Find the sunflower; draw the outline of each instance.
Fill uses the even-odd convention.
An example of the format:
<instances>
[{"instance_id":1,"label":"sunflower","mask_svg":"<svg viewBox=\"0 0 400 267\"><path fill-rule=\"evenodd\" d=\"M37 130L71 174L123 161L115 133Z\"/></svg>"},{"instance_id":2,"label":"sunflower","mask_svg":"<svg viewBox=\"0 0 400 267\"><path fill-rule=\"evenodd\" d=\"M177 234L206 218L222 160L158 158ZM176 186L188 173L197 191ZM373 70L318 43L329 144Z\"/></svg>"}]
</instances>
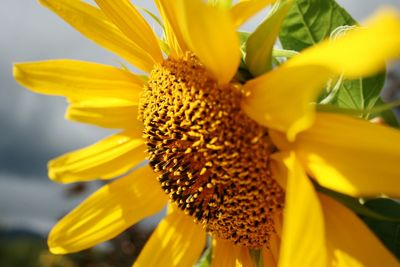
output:
<instances>
[{"instance_id":1,"label":"sunflower","mask_svg":"<svg viewBox=\"0 0 400 267\"><path fill-rule=\"evenodd\" d=\"M334 199L315 191L313 183L353 196L375 196L382 193L392 196L399 196L400 133L394 129L338 114L316 112L314 101L327 81L336 76L352 78L373 74L383 68L386 60L400 56L400 15L388 10L383 11L366 23L366 27L355 30L334 41L325 41L306 50L274 69L242 84L234 78L239 66L241 54L236 29L263 7L275 1L244 0L231 7L228 1L213 1L207 4L200 0L154 0L164 21L165 41L160 41L135 6L128 1L95 0L99 8L78 0L40 0L42 4L49 8L86 36L148 74L145 78L126 69L75 60L57 60L15 64L14 75L21 84L35 92L66 97L70 103L66 115L68 119L122 131L88 147L61 156L49 162L49 177L56 182L68 183L120 177L101 188L58 222L49 235L48 243L52 253L62 254L80 251L112 238L139 221L162 210L170 200L167 213L153 233L133 266L192 266L205 248L207 232L212 238L212 266L253 265L249 249L260 249L265 266L398 266L398 262L354 214ZM147 157L148 165L140 164Z\"/></svg>"}]
</instances>

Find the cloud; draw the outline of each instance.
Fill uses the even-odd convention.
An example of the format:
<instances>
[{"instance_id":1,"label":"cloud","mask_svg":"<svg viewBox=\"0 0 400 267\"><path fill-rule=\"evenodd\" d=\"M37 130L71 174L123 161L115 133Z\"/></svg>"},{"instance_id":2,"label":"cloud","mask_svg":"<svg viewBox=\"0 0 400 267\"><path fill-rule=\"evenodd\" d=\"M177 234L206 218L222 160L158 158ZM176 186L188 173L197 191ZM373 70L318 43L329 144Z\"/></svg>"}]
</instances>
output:
<instances>
[{"instance_id":1,"label":"cloud","mask_svg":"<svg viewBox=\"0 0 400 267\"><path fill-rule=\"evenodd\" d=\"M78 197L70 198L66 198L65 194L65 190L68 186L53 183L46 179L31 178L31 179L22 178L12 174L0 173L0 212L1 210L0 224L4 227L9 227L25 229L30 229L38 233L47 234L48 232L58 219L69 211L80 202L89 194L99 187L99 184L92 183L84 194Z\"/></svg>"},{"instance_id":2,"label":"cloud","mask_svg":"<svg viewBox=\"0 0 400 267\"><path fill-rule=\"evenodd\" d=\"M361 21L365 19L372 14L377 10L382 7L385 6L397 7L398 10L399 8L399 4L398 0L354 0L350 1L346 0L337 0L338 3L342 6L357 20Z\"/></svg>"}]
</instances>

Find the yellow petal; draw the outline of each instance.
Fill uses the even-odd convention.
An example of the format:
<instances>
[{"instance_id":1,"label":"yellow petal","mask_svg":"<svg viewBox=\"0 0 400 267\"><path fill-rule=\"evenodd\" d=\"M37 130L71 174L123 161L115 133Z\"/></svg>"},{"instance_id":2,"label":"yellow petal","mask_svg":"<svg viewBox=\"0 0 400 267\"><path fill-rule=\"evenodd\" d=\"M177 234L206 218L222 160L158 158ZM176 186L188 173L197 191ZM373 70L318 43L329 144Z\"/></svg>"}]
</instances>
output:
<instances>
[{"instance_id":1,"label":"yellow petal","mask_svg":"<svg viewBox=\"0 0 400 267\"><path fill-rule=\"evenodd\" d=\"M241 246L235 246L236 261L235 263L236 267L246 267L253 266L253 261L249 252L249 248Z\"/></svg>"},{"instance_id":2,"label":"yellow petal","mask_svg":"<svg viewBox=\"0 0 400 267\"><path fill-rule=\"evenodd\" d=\"M310 103L316 99L324 83L329 79L330 75L329 71L323 67L313 66L304 66L302 67L281 67L274 70L246 83L243 88L246 93L242 106L245 111L249 116L260 124L272 129L278 130L286 133L289 140L294 140L297 133L310 127L313 123L315 106Z\"/></svg>"},{"instance_id":3,"label":"yellow petal","mask_svg":"<svg viewBox=\"0 0 400 267\"><path fill-rule=\"evenodd\" d=\"M133 266L136 267L161 266L165 267L184 266L193 266L199 258L206 244L206 234L200 225L195 224L192 217L185 215L182 211L178 210L173 212L162 220L153 233L140 254Z\"/></svg>"},{"instance_id":4,"label":"yellow petal","mask_svg":"<svg viewBox=\"0 0 400 267\"><path fill-rule=\"evenodd\" d=\"M110 66L94 63L72 60L49 60L39 62L19 63L14 65L13 72L15 79L22 85L35 92L44 94L65 96L70 99L80 100L92 98L108 97L125 99L137 102L144 83L141 78L127 71Z\"/></svg>"},{"instance_id":5,"label":"yellow petal","mask_svg":"<svg viewBox=\"0 0 400 267\"><path fill-rule=\"evenodd\" d=\"M400 171L399 167L400 151L400 131L366 121L341 115L325 113L317 113L315 124L308 130L299 134L295 144L296 151L308 171L321 185L343 193L355 196L374 196L383 193L393 196L400 196Z\"/></svg>"},{"instance_id":6,"label":"yellow petal","mask_svg":"<svg viewBox=\"0 0 400 267\"><path fill-rule=\"evenodd\" d=\"M288 182L286 190L286 196L284 212L281 249L280 247L279 267L291 267L295 266L310 267L318 266L320 267L327 266L326 260L326 247L324 235L324 226L322 210L319 201L318 197L312 185L301 166L295 157L293 152L288 157L283 160L288 170Z\"/></svg>"},{"instance_id":7,"label":"yellow petal","mask_svg":"<svg viewBox=\"0 0 400 267\"><path fill-rule=\"evenodd\" d=\"M268 5L272 4L276 2L276 0L241 0L241 1L234 5L230 10L234 23L234 24L237 28L254 15L260 11Z\"/></svg>"},{"instance_id":8,"label":"yellow petal","mask_svg":"<svg viewBox=\"0 0 400 267\"><path fill-rule=\"evenodd\" d=\"M234 267L232 266L240 267L244 267L253 266L253 261L249 252L249 248L241 246L234 245L231 241L219 239L213 239L211 267Z\"/></svg>"},{"instance_id":9,"label":"yellow petal","mask_svg":"<svg viewBox=\"0 0 400 267\"><path fill-rule=\"evenodd\" d=\"M239 40L230 16L228 10L208 5L199 0L193 0L189 1L179 0L182 6L183 14L180 15L179 26L190 49L200 60L221 84L225 84L229 82L236 72L240 62L240 53Z\"/></svg>"},{"instance_id":10,"label":"yellow petal","mask_svg":"<svg viewBox=\"0 0 400 267\"><path fill-rule=\"evenodd\" d=\"M145 20L129 0L121 0L117 1L111 0L95 0L101 9L128 38L144 51L147 51L152 57L155 62L161 62L163 59L160 47L157 39L153 31Z\"/></svg>"},{"instance_id":11,"label":"yellow petal","mask_svg":"<svg viewBox=\"0 0 400 267\"><path fill-rule=\"evenodd\" d=\"M377 238L355 214L338 202L324 195L320 194L319 196L323 207L325 220L326 235L329 245L329 259L332 266L346 267L349 266L353 267L374 266L400 266L399 262L395 258L383 245Z\"/></svg>"},{"instance_id":12,"label":"yellow petal","mask_svg":"<svg viewBox=\"0 0 400 267\"><path fill-rule=\"evenodd\" d=\"M383 68L386 60L392 59L400 57L400 15L390 10L383 10L367 22L365 26L348 33L344 37L339 38L335 41L325 41L304 51L298 56L293 58L287 62L287 66L303 66L316 65L323 66L330 69L336 75L344 74L347 78L356 78L360 76L367 76L375 73Z\"/></svg>"},{"instance_id":13,"label":"yellow petal","mask_svg":"<svg viewBox=\"0 0 400 267\"><path fill-rule=\"evenodd\" d=\"M113 135L102 140L88 147L71 152L54 159L50 161L48 165L49 177L56 182L68 183L80 181L87 181L99 178L108 179L116 177L125 173L144 160L145 156L145 145L141 135L141 131L137 130L135 131L128 131Z\"/></svg>"},{"instance_id":14,"label":"yellow petal","mask_svg":"<svg viewBox=\"0 0 400 267\"><path fill-rule=\"evenodd\" d=\"M208 3L212 5L217 6L224 8L230 8L232 5L232 0L208 0Z\"/></svg>"},{"instance_id":15,"label":"yellow petal","mask_svg":"<svg viewBox=\"0 0 400 267\"><path fill-rule=\"evenodd\" d=\"M272 178L276 180L283 189L286 189L288 176L288 170L284 162L284 161L288 156L287 152L278 152L271 155L270 167Z\"/></svg>"},{"instance_id":16,"label":"yellow petal","mask_svg":"<svg viewBox=\"0 0 400 267\"><path fill-rule=\"evenodd\" d=\"M264 248L262 252L263 260L263 266L274 267L278 266L274 259L271 255L269 251L265 249Z\"/></svg>"},{"instance_id":17,"label":"yellow petal","mask_svg":"<svg viewBox=\"0 0 400 267\"><path fill-rule=\"evenodd\" d=\"M232 267L236 265L236 262L235 247L231 241L218 239L213 239L212 256L211 267Z\"/></svg>"},{"instance_id":18,"label":"yellow petal","mask_svg":"<svg viewBox=\"0 0 400 267\"><path fill-rule=\"evenodd\" d=\"M151 70L155 62L151 55L139 47L124 35L99 9L80 0L39 0L41 4L42 4L51 10L62 18L68 23L75 28L82 34L107 49L119 55L141 70L147 71Z\"/></svg>"},{"instance_id":19,"label":"yellow petal","mask_svg":"<svg viewBox=\"0 0 400 267\"><path fill-rule=\"evenodd\" d=\"M182 11L178 9L181 7L177 1L163 0L154 0L157 7L164 22L165 32L168 44L171 50L171 55L176 56L182 55L188 50L181 31L178 21L178 17Z\"/></svg>"},{"instance_id":20,"label":"yellow petal","mask_svg":"<svg viewBox=\"0 0 400 267\"><path fill-rule=\"evenodd\" d=\"M274 267L278 266L279 258L279 249L281 241L277 234L273 234L270 239L268 248L263 248L261 252L262 252L263 262L265 267Z\"/></svg>"},{"instance_id":21,"label":"yellow petal","mask_svg":"<svg viewBox=\"0 0 400 267\"><path fill-rule=\"evenodd\" d=\"M100 99L92 99L71 103L68 108L66 114L66 118L70 120L86 123L93 124L101 127L119 129L136 129L140 124L137 119L138 115L138 108L137 103L121 99L102 98Z\"/></svg>"},{"instance_id":22,"label":"yellow petal","mask_svg":"<svg viewBox=\"0 0 400 267\"><path fill-rule=\"evenodd\" d=\"M164 207L167 202L167 198L162 191L151 168L147 167L143 167L128 175L100 188L71 212L59 221L49 234L48 242L51 252L57 254L64 254L79 251L91 247L108 240L114 237L134 224L147 217L158 212Z\"/></svg>"}]
</instances>

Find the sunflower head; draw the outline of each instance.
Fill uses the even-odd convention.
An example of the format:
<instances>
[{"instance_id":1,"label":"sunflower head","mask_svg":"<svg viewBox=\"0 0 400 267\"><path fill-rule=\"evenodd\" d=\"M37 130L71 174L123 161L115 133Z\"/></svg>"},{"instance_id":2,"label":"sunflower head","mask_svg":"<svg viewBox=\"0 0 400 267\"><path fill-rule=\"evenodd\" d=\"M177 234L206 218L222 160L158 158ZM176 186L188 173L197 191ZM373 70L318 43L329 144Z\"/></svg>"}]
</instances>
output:
<instances>
[{"instance_id":1,"label":"sunflower head","mask_svg":"<svg viewBox=\"0 0 400 267\"><path fill-rule=\"evenodd\" d=\"M266 243L274 230L273 213L281 208L284 200L283 190L271 176L269 168L269 156L275 149L266 129L249 118L240 108L242 93L232 84L220 85L192 53L188 53L183 57L176 59L170 58L154 68L142 96L140 108L140 117L144 123L144 135L148 148L150 164L159 175L158 179L163 189L178 206L204 225L208 231L220 238L228 239L245 246L260 247Z\"/></svg>"}]
</instances>

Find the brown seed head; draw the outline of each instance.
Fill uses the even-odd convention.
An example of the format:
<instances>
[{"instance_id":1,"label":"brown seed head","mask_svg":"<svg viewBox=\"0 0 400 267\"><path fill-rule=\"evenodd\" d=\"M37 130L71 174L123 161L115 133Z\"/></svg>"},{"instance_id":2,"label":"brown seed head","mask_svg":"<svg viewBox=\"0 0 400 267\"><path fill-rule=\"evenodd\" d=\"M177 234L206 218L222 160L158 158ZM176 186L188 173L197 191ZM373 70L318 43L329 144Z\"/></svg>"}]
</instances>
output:
<instances>
[{"instance_id":1,"label":"brown seed head","mask_svg":"<svg viewBox=\"0 0 400 267\"><path fill-rule=\"evenodd\" d=\"M258 248L267 244L270 236L274 232L273 213L281 209L284 198L284 191L270 175L269 162L269 155L276 149L269 138L267 129L259 125L244 114L240 106L242 93L233 85L220 86L210 75L196 57L188 53L185 57L178 59L171 58L156 66L152 72L143 93L140 106L140 118L144 123L144 137L147 141L150 164L159 175L158 179L162 188L180 208L196 218L195 220L205 225L206 229L216 237L231 240L235 243L249 247Z\"/></svg>"}]
</instances>

